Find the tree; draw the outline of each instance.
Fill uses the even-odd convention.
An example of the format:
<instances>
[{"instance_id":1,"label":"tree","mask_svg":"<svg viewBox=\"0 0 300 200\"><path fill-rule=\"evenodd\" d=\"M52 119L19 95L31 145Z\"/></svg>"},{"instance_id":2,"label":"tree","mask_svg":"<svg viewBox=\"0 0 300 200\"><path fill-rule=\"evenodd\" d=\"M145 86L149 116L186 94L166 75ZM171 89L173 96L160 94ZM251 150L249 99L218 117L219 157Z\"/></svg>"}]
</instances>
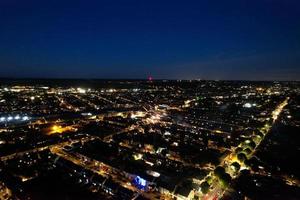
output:
<instances>
[{"instance_id":1,"label":"tree","mask_svg":"<svg viewBox=\"0 0 300 200\"><path fill-rule=\"evenodd\" d=\"M254 149L256 146L256 144L252 139L248 145L251 149Z\"/></svg>"},{"instance_id":2,"label":"tree","mask_svg":"<svg viewBox=\"0 0 300 200\"><path fill-rule=\"evenodd\" d=\"M256 157L253 157L248 160L245 160L244 163L248 166L250 166L253 171L257 172L259 169L258 167L260 163L257 159Z\"/></svg>"},{"instance_id":3,"label":"tree","mask_svg":"<svg viewBox=\"0 0 300 200\"><path fill-rule=\"evenodd\" d=\"M210 185L212 183L213 179L211 176L208 176L206 179L206 180Z\"/></svg>"},{"instance_id":4,"label":"tree","mask_svg":"<svg viewBox=\"0 0 300 200\"><path fill-rule=\"evenodd\" d=\"M235 171L239 171L241 166L240 165L238 162L235 162L231 164L234 168Z\"/></svg>"},{"instance_id":5,"label":"tree","mask_svg":"<svg viewBox=\"0 0 300 200\"><path fill-rule=\"evenodd\" d=\"M263 137L265 135L261 132L257 132L257 135L261 137Z\"/></svg>"},{"instance_id":6,"label":"tree","mask_svg":"<svg viewBox=\"0 0 300 200\"><path fill-rule=\"evenodd\" d=\"M225 175L225 171L224 167L220 166L219 166L215 168L214 172L217 177L221 177L224 173Z\"/></svg>"},{"instance_id":7,"label":"tree","mask_svg":"<svg viewBox=\"0 0 300 200\"><path fill-rule=\"evenodd\" d=\"M228 187L232 179L230 175L227 173L224 174L219 178L222 186L225 188Z\"/></svg>"},{"instance_id":8,"label":"tree","mask_svg":"<svg viewBox=\"0 0 300 200\"><path fill-rule=\"evenodd\" d=\"M242 162L244 162L247 158L247 156L243 153L239 153L237 156L238 160Z\"/></svg>"},{"instance_id":9,"label":"tree","mask_svg":"<svg viewBox=\"0 0 300 200\"><path fill-rule=\"evenodd\" d=\"M246 159L244 162L245 165L250 166L251 166L251 163L249 159Z\"/></svg>"},{"instance_id":10,"label":"tree","mask_svg":"<svg viewBox=\"0 0 300 200\"><path fill-rule=\"evenodd\" d=\"M239 147L237 148L236 148L235 152L238 153L242 151L244 149L240 147Z\"/></svg>"},{"instance_id":11,"label":"tree","mask_svg":"<svg viewBox=\"0 0 300 200\"><path fill-rule=\"evenodd\" d=\"M204 181L206 182L201 183L201 185L200 185L202 193L205 194L209 191L210 185L209 186L208 182Z\"/></svg>"},{"instance_id":12,"label":"tree","mask_svg":"<svg viewBox=\"0 0 300 200\"><path fill-rule=\"evenodd\" d=\"M251 154L252 150L249 148L247 148L243 150L247 155Z\"/></svg>"}]
</instances>

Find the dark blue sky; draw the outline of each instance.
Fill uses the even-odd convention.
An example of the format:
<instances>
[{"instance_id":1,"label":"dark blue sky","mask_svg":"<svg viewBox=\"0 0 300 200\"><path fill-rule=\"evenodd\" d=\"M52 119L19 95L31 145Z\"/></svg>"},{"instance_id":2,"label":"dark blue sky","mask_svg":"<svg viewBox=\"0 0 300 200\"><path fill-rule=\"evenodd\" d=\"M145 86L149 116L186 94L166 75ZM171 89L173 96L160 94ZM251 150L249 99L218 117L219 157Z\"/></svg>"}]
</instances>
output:
<instances>
[{"instance_id":1,"label":"dark blue sky","mask_svg":"<svg viewBox=\"0 0 300 200\"><path fill-rule=\"evenodd\" d=\"M33 0L0 0L0 77L76 78L145 78L151 74L154 78L211 79L236 79L269 80L273 79L284 80L288 79L293 80L300 80L300 0L198 0L194 1L158 0L81 0L53 0L49 1Z\"/></svg>"}]
</instances>

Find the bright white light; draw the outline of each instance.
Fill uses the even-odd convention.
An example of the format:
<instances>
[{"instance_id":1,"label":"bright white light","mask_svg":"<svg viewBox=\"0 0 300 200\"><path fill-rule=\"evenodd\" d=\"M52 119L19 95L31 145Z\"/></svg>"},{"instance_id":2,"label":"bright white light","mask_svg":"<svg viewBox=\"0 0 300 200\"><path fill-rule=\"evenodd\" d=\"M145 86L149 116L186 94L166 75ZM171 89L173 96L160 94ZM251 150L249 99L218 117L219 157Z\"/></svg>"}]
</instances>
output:
<instances>
[{"instance_id":1,"label":"bright white light","mask_svg":"<svg viewBox=\"0 0 300 200\"><path fill-rule=\"evenodd\" d=\"M145 172L148 172L146 173L154 177L158 178L160 175L160 173L153 171L149 171L151 170Z\"/></svg>"},{"instance_id":2,"label":"bright white light","mask_svg":"<svg viewBox=\"0 0 300 200\"><path fill-rule=\"evenodd\" d=\"M90 113L82 113L83 116L92 116L92 113L88 112Z\"/></svg>"},{"instance_id":3,"label":"bright white light","mask_svg":"<svg viewBox=\"0 0 300 200\"><path fill-rule=\"evenodd\" d=\"M163 134L166 136L170 136L171 134L171 133L167 131Z\"/></svg>"},{"instance_id":4,"label":"bright white light","mask_svg":"<svg viewBox=\"0 0 300 200\"><path fill-rule=\"evenodd\" d=\"M251 108L253 106L249 103L247 103L243 105L245 106L243 107L247 108Z\"/></svg>"},{"instance_id":5,"label":"bright white light","mask_svg":"<svg viewBox=\"0 0 300 200\"><path fill-rule=\"evenodd\" d=\"M14 118L10 116L6 119L9 121L10 121Z\"/></svg>"},{"instance_id":6,"label":"bright white light","mask_svg":"<svg viewBox=\"0 0 300 200\"><path fill-rule=\"evenodd\" d=\"M84 94L82 93L86 93L86 90L81 88L77 88L77 90L78 92Z\"/></svg>"},{"instance_id":7,"label":"bright white light","mask_svg":"<svg viewBox=\"0 0 300 200\"><path fill-rule=\"evenodd\" d=\"M30 97L31 100L35 100L35 97L33 96Z\"/></svg>"},{"instance_id":8,"label":"bright white light","mask_svg":"<svg viewBox=\"0 0 300 200\"><path fill-rule=\"evenodd\" d=\"M0 120L2 122L6 120L6 118L5 117L1 117Z\"/></svg>"},{"instance_id":9,"label":"bright white light","mask_svg":"<svg viewBox=\"0 0 300 200\"><path fill-rule=\"evenodd\" d=\"M18 116L17 114L14 118L15 120L19 120L20 118L19 114Z\"/></svg>"},{"instance_id":10,"label":"bright white light","mask_svg":"<svg viewBox=\"0 0 300 200\"><path fill-rule=\"evenodd\" d=\"M29 117L27 116L23 116L22 119L24 121L29 120Z\"/></svg>"}]
</instances>

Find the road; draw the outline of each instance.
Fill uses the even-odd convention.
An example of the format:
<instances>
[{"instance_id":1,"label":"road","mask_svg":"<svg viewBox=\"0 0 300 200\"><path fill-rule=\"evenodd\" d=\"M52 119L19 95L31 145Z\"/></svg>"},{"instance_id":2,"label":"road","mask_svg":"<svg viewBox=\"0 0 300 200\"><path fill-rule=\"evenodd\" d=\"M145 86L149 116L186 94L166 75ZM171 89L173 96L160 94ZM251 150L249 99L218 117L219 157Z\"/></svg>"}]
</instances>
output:
<instances>
[{"instance_id":1,"label":"road","mask_svg":"<svg viewBox=\"0 0 300 200\"><path fill-rule=\"evenodd\" d=\"M260 141L256 144L256 146L252 152L249 156L248 159L255 155L256 152L262 142L270 131L272 127L275 123L279 116L282 112L285 106L288 105L289 97L287 97L284 101L279 104L272 113L272 125L270 126L264 126L267 127L264 131L265 132L264 137L262 137ZM211 189L209 193L205 195L203 194L199 197L207 200L221 199L225 193L228 188L222 188L222 187L219 182L217 177L213 176L213 183L211 187ZM232 163L238 161L236 157L235 149L233 149L232 153L228 155L228 156L224 158L220 165L224 167L226 172L230 174L232 178L236 178L240 175L239 171L237 174L233 173L232 169L230 167ZM246 167L243 163L240 163L242 168L243 167L247 168ZM242 142L241 144L238 146L242 146Z\"/></svg>"},{"instance_id":2,"label":"road","mask_svg":"<svg viewBox=\"0 0 300 200\"><path fill-rule=\"evenodd\" d=\"M85 142L93 140L97 138L98 137L84 137L84 138L72 140L73 141L68 141L55 144L45 146L28 150L20 152L15 153L8 155L0 157L0 161L5 161L13 159L24 156L25 155L30 153L34 153L43 151L54 147L65 146L70 145L74 143L81 142Z\"/></svg>"},{"instance_id":3,"label":"road","mask_svg":"<svg viewBox=\"0 0 300 200\"><path fill-rule=\"evenodd\" d=\"M72 162L74 164L80 166L85 169L106 178L111 177L114 182L119 184L121 186L134 192L135 194L136 195L132 198L134 199L141 195L142 196L147 198L148 199L156 199L156 198L159 194L159 193L146 190L141 190L131 184L136 176L137 175L130 174L108 165L104 163L90 158L78 153L73 153L71 154L63 150L63 146L58 147L58 146L50 148L52 149L49 150L54 154L67 160Z\"/></svg>"}]
</instances>

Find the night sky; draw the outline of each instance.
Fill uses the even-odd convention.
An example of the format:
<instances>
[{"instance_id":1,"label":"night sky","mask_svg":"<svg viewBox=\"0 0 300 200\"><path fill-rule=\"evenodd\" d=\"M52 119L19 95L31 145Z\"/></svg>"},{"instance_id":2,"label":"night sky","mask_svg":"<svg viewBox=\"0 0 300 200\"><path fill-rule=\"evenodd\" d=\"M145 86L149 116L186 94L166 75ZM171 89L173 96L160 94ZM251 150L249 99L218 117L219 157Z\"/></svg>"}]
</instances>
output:
<instances>
[{"instance_id":1,"label":"night sky","mask_svg":"<svg viewBox=\"0 0 300 200\"><path fill-rule=\"evenodd\" d=\"M300 80L300 0L198 0L194 1L158 0L84 0L80 1L72 0L0 0L0 77L25 78L128 78L147 78L150 74L155 79L206 79L289 80Z\"/></svg>"}]
</instances>

